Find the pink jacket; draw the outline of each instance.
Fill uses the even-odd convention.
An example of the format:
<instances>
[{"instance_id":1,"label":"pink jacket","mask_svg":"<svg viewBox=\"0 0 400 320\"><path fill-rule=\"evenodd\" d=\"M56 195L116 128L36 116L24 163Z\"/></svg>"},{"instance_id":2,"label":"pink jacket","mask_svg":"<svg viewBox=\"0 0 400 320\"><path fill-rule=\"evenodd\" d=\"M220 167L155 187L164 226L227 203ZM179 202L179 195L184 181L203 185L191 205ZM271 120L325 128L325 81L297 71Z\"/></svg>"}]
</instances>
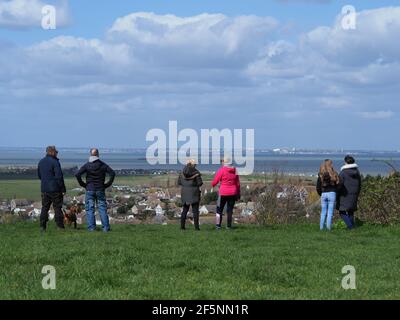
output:
<instances>
[{"instance_id":1,"label":"pink jacket","mask_svg":"<svg viewBox=\"0 0 400 320\"><path fill-rule=\"evenodd\" d=\"M235 168L224 166L217 172L213 181L212 186L214 187L220 183L219 192L219 196L235 196L240 194L240 181L239 177Z\"/></svg>"}]
</instances>

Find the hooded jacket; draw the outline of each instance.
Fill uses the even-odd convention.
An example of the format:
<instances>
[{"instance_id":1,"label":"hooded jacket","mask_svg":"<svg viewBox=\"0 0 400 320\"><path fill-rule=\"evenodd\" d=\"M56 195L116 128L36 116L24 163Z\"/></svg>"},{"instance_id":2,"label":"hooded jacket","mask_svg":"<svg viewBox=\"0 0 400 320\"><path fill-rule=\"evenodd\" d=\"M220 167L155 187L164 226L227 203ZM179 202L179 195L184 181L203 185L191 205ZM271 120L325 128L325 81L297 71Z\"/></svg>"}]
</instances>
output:
<instances>
[{"instance_id":1,"label":"hooded jacket","mask_svg":"<svg viewBox=\"0 0 400 320\"><path fill-rule=\"evenodd\" d=\"M80 185L88 191L104 191L111 186L115 178L115 172L107 164L103 162L97 157L90 157L89 161L81 168L75 176L77 179ZM82 181L82 176L86 173L86 182ZM107 173L109 176L109 181L106 183L105 181Z\"/></svg>"},{"instance_id":2,"label":"hooded jacket","mask_svg":"<svg viewBox=\"0 0 400 320\"><path fill-rule=\"evenodd\" d=\"M240 193L240 179L238 174L236 168L228 166L223 166L225 167L220 168L216 174L211 186L215 187L220 183L219 192L219 196L238 196Z\"/></svg>"},{"instance_id":3,"label":"hooded jacket","mask_svg":"<svg viewBox=\"0 0 400 320\"><path fill-rule=\"evenodd\" d=\"M41 193L65 193L66 191L63 174L60 163L58 158L48 155L40 161L38 165L38 176L41 181Z\"/></svg>"},{"instance_id":4,"label":"hooded jacket","mask_svg":"<svg viewBox=\"0 0 400 320\"><path fill-rule=\"evenodd\" d=\"M179 176L178 181L178 185L181 186L181 200L183 205L188 205L195 204L200 202L201 194L200 188L203 184L202 178L200 173L195 167L191 166L186 166L183 171Z\"/></svg>"},{"instance_id":5,"label":"hooded jacket","mask_svg":"<svg viewBox=\"0 0 400 320\"><path fill-rule=\"evenodd\" d=\"M357 211L358 207L358 199L361 189L361 176L357 164L350 164L342 167L341 172L339 176L341 181L339 192L338 203L338 209L341 211L353 211Z\"/></svg>"}]
</instances>

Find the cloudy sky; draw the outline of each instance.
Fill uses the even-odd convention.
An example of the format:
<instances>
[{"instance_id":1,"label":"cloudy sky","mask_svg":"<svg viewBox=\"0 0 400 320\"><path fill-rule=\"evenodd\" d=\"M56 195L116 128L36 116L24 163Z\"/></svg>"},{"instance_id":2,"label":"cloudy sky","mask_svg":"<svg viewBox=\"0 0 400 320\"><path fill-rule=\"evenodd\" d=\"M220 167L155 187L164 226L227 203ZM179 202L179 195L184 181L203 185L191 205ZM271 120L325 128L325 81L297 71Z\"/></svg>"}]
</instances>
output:
<instances>
[{"instance_id":1,"label":"cloudy sky","mask_svg":"<svg viewBox=\"0 0 400 320\"><path fill-rule=\"evenodd\" d=\"M180 128L256 129L256 147L278 147L283 146L312 148L399 149L400 53L400 1L258 0L139 0L98 1L92 0L0 0L0 146L40 146L51 144L67 147L146 147L146 132L153 128L167 128L169 120L177 120ZM42 7L48 3L57 7L57 30L42 30ZM352 4L357 10L356 30L345 30L342 26L342 6Z\"/></svg>"}]
</instances>

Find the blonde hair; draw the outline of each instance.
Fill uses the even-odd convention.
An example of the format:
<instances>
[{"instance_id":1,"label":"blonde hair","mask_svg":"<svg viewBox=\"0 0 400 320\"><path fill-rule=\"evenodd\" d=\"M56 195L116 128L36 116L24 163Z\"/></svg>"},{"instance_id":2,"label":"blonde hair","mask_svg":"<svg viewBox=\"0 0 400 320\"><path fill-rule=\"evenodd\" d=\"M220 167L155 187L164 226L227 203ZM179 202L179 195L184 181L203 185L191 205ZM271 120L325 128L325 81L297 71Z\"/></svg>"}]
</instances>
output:
<instances>
[{"instance_id":1,"label":"blonde hair","mask_svg":"<svg viewBox=\"0 0 400 320\"><path fill-rule=\"evenodd\" d=\"M223 161L224 165L232 165L233 164L231 158L229 157L224 157Z\"/></svg>"}]
</instances>

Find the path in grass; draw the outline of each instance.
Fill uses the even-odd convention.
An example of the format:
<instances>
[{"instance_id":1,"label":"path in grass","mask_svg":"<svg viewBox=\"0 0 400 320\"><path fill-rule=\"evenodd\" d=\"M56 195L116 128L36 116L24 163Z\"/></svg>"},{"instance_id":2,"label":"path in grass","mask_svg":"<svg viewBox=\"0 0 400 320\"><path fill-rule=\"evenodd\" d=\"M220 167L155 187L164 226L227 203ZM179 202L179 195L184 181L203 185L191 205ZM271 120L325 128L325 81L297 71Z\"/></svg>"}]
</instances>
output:
<instances>
[{"instance_id":1,"label":"path in grass","mask_svg":"<svg viewBox=\"0 0 400 320\"><path fill-rule=\"evenodd\" d=\"M0 259L0 299L312 299L400 299L400 254L399 245L400 227L390 227L364 226L354 231L338 230L331 233L319 232L317 226L309 225L277 226L273 227L241 226L232 231L223 230L217 233L211 226L203 226L202 231L197 233L190 229L183 233L174 226L115 226L111 234L96 233L90 234L83 230L68 230L64 233L57 232L52 224L45 236L40 235L37 224L0 225L1 254ZM57 289L53 291L42 290L41 283L43 276L40 271L45 264L55 266L57 273ZM357 272L357 290L346 291L341 288L342 268L346 265L353 265Z\"/></svg>"}]
</instances>

